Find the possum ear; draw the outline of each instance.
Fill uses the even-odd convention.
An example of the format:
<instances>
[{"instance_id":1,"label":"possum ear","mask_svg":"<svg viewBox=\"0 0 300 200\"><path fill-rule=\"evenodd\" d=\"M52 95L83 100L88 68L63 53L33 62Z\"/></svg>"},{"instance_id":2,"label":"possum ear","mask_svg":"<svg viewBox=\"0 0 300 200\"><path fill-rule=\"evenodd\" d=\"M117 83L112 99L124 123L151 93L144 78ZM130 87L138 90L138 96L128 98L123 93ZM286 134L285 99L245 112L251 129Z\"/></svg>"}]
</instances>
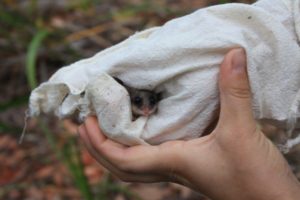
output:
<instances>
[{"instance_id":1,"label":"possum ear","mask_svg":"<svg viewBox=\"0 0 300 200\"><path fill-rule=\"evenodd\" d=\"M116 77L113 77L119 84L124 85L123 81Z\"/></svg>"}]
</instances>

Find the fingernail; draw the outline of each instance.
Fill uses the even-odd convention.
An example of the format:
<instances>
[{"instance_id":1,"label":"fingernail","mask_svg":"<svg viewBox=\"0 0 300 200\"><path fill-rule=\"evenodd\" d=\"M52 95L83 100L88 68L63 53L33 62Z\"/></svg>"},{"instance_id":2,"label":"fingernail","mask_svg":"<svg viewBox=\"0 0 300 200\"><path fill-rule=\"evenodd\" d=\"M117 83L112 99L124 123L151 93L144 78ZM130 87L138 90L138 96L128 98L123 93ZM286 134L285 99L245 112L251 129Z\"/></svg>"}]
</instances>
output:
<instances>
[{"instance_id":1,"label":"fingernail","mask_svg":"<svg viewBox=\"0 0 300 200\"><path fill-rule=\"evenodd\" d=\"M237 73L244 73L246 69L246 57L244 49L238 49L236 50L235 50L232 60L232 70Z\"/></svg>"}]
</instances>

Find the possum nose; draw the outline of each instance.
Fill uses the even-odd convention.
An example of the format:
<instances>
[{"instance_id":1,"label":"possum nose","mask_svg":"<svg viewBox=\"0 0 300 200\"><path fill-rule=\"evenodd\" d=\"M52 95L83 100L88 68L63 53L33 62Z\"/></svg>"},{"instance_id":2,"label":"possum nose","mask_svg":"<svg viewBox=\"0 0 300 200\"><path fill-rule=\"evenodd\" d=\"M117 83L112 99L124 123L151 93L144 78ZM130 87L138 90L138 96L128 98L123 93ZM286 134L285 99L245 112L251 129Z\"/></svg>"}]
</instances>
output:
<instances>
[{"instance_id":1,"label":"possum nose","mask_svg":"<svg viewBox=\"0 0 300 200\"><path fill-rule=\"evenodd\" d=\"M147 116L150 114L150 109L146 107L144 107L143 110L144 115Z\"/></svg>"}]
</instances>

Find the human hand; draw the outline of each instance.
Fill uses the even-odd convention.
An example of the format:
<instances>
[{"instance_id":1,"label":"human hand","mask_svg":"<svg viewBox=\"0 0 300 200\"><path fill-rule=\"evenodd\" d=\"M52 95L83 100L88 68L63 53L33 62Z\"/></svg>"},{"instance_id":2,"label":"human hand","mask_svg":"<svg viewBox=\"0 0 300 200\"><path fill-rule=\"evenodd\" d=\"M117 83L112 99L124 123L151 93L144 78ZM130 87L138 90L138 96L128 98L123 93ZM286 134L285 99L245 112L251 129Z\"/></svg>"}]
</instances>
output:
<instances>
[{"instance_id":1,"label":"human hand","mask_svg":"<svg viewBox=\"0 0 300 200\"><path fill-rule=\"evenodd\" d=\"M251 94L246 69L246 59L245 52L240 49L229 51L220 68L219 84L221 103L219 120L216 127L211 134L197 139L186 141L171 141L155 146L146 146L142 145L129 147L116 143L103 135L95 117L89 117L79 128L80 135L87 148L96 160L122 180L132 182L151 182L168 181L180 183L203 193L213 199L285 199L300 199L300 186L282 155L257 127L251 109Z\"/></svg>"}]
</instances>

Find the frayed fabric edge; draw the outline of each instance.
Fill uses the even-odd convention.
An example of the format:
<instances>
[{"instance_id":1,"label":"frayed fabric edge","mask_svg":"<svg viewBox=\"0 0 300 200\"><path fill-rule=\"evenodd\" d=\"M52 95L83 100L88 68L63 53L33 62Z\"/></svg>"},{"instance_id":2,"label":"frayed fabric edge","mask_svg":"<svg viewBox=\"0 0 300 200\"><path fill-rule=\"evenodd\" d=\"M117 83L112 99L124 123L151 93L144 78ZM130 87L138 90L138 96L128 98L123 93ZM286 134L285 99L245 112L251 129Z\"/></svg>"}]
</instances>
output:
<instances>
[{"instance_id":1,"label":"frayed fabric edge","mask_svg":"<svg viewBox=\"0 0 300 200\"><path fill-rule=\"evenodd\" d=\"M287 134L288 138L289 138L285 144L279 147L280 151L284 152L282 153L287 153L295 146L299 144L300 144L300 131L296 137L292 138L293 131L295 130L297 123L297 122L300 117L300 90L299 90L296 95L295 99L291 107L289 115L287 122Z\"/></svg>"}]
</instances>

